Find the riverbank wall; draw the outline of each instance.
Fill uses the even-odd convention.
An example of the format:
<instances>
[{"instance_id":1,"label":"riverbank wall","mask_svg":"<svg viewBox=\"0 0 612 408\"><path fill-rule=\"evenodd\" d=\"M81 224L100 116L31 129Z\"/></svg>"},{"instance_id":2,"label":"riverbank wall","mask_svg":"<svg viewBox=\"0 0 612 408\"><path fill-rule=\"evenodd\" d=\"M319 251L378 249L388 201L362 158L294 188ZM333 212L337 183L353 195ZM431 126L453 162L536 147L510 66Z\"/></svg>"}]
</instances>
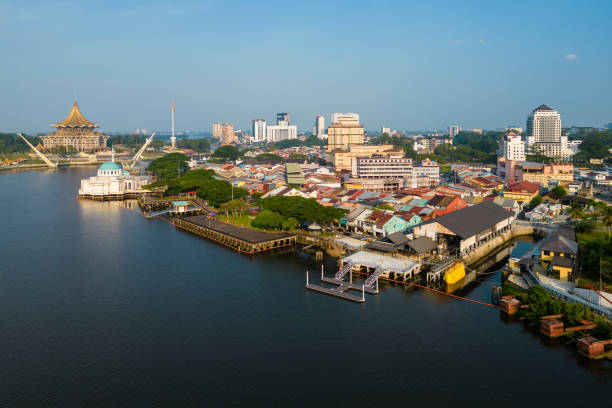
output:
<instances>
[{"instance_id":1,"label":"riverbank wall","mask_svg":"<svg viewBox=\"0 0 612 408\"><path fill-rule=\"evenodd\" d=\"M476 249L470 254L463 258L466 266L470 266L478 262L501 246L514 238L521 236L535 235L539 232L532 227L522 227L520 228L514 228L507 231L501 235L494 238Z\"/></svg>"},{"instance_id":2,"label":"riverbank wall","mask_svg":"<svg viewBox=\"0 0 612 408\"><path fill-rule=\"evenodd\" d=\"M24 164L8 166L4 167L0 167L0 171L17 170L26 170L47 169L51 168L47 164L43 163L36 163L32 164ZM80 162L64 163L60 162L58 165L59 167L80 166L99 166L103 162Z\"/></svg>"}]
</instances>

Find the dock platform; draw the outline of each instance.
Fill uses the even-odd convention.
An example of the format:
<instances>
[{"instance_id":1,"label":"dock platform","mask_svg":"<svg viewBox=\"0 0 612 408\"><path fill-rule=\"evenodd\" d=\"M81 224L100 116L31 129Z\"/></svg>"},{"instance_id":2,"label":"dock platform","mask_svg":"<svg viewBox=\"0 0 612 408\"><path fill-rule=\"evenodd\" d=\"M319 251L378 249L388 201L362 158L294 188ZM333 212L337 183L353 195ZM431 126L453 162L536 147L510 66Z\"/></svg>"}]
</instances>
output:
<instances>
[{"instance_id":1,"label":"dock platform","mask_svg":"<svg viewBox=\"0 0 612 408\"><path fill-rule=\"evenodd\" d=\"M294 245L295 243L295 235L290 233L270 233L236 226L208 218L205 216L192 216L173 221L176 227L212 240L229 247L239 252L251 254Z\"/></svg>"},{"instance_id":2,"label":"dock platform","mask_svg":"<svg viewBox=\"0 0 612 408\"><path fill-rule=\"evenodd\" d=\"M334 288L330 288L314 284L307 284L306 288L310 290L351 301L359 303L364 303L365 299L363 295L359 296L353 294L347 293L350 288L348 283L344 282L343 284L339 286ZM358 289L361 290L361 288Z\"/></svg>"}]
</instances>

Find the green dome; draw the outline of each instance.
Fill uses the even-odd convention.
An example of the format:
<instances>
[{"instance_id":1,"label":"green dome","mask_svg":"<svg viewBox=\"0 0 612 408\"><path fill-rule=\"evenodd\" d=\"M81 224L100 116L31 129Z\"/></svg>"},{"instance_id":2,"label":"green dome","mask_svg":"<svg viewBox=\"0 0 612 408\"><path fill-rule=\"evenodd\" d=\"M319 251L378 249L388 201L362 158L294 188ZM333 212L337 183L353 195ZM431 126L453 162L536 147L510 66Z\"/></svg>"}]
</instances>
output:
<instances>
[{"instance_id":1,"label":"green dome","mask_svg":"<svg viewBox=\"0 0 612 408\"><path fill-rule=\"evenodd\" d=\"M121 170L122 170L122 168L120 164L116 162L106 162L101 165L100 166L98 170L110 171Z\"/></svg>"}]
</instances>

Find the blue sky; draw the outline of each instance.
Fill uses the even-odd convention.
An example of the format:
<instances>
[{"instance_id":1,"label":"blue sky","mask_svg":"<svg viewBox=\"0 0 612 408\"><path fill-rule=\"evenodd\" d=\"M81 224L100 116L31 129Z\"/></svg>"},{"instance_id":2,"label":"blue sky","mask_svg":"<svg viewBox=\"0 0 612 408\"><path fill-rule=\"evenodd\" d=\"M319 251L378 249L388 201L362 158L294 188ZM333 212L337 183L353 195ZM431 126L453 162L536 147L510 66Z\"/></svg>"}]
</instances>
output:
<instances>
[{"instance_id":1,"label":"blue sky","mask_svg":"<svg viewBox=\"0 0 612 408\"><path fill-rule=\"evenodd\" d=\"M328 122L331 112L358 112L366 129L378 129L381 125L401 129L434 129L457 123L469 127L497 128L512 124L524 125L528 111L543 103L561 111L563 125L601 125L612 121L612 23L612 2L608 1L439 1L435 2L417 1L183 1L179 2L131 1L0 2L0 131L42 131L67 115L75 93L84 114L107 131L132 131L137 128L169 130L169 99L175 98L177 130L209 130L213 121L232 121L236 128L249 128L251 118L263 117L272 122L276 112L290 111L292 122L303 130L311 129L316 114L323 114Z\"/></svg>"}]
</instances>

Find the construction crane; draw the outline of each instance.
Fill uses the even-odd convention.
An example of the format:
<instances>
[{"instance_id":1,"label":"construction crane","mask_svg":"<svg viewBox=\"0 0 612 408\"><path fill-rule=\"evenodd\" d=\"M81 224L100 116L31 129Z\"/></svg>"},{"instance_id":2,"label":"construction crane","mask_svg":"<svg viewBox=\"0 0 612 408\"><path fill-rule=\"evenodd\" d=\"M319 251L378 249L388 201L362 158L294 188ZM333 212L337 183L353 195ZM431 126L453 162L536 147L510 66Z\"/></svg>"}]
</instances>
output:
<instances>
[{"instance_id":1,"label":"construction crane","mask_svg":"<svg viewBox=\"0 0 612 408\"><path fill-rule=\"evenodd\" d=\"M152 133L152 135L148 138L146 140L142 147L141 147L131 160L127 163L126 168L132 168L135 164L140 158L144 152L145 150L152 141L155 134L156 133Z\"/></svg>"},{"instance_id":2,"label":"construction crane","mask_svg":"<svg viewBox=\"0 0 612 408\"><path fill-rule=\"evenodd\" d=\"M25 141L25 142L38 156L41 160L51 168L55 168L59 166L55 163L51 162L48 158L35 147L20 133L17 134Z\"/></svg>"}]
</instances>

